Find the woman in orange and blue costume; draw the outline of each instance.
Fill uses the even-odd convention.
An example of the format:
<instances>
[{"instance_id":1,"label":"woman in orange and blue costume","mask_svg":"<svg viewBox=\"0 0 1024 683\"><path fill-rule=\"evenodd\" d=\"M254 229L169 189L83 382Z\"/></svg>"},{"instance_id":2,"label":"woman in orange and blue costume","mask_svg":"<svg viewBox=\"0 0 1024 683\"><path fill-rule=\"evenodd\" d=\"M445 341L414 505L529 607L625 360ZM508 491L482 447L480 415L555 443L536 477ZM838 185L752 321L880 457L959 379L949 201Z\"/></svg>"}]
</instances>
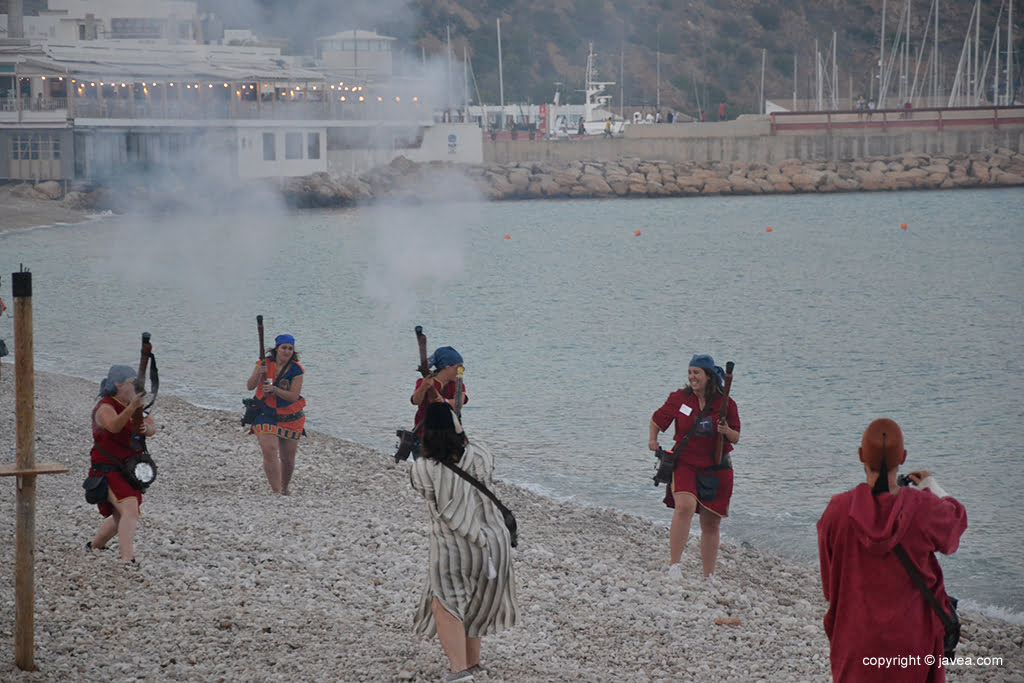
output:
<instances>
[{"instance_id":1,"label":"woman in orange and blue costume","mask_svg":"<svg viewBox=\"0 0 1024 683\"><path fill-rule=\"evenodd\" d=\"M305 419L304 410L306 403L301 393L304 370L298 361L299 356L295 349L295 340L291 334L280 334L275 339L275 347L268 351L266 357L257 363L247 383L247 389L256 391L255 396L262 404L261 411L254 420L249 433L256 435L263 455L264 470L273 493L289 495L289 486L294 469L299 437L305 434L304 427Z\"/></svg>"}]
</instances>

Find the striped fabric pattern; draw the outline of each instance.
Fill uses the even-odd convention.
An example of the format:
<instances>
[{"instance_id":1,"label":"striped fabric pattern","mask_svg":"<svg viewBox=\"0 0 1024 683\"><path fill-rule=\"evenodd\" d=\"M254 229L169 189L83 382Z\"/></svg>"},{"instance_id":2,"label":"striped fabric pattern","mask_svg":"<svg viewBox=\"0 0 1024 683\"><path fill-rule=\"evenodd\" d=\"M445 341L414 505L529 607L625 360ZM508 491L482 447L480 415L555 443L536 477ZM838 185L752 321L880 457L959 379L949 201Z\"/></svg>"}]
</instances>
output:
<instances>
[{"instance_id":1,"label":"striped fabric pattern","mask_svg":"<svg viewBox=\"0 0 1024 683\"><path fill-rule=\"evenodd\" d=\"M494 503L467 481L434 459L418 458L410 470L411 485L424 496L430 515L429 562L427 582L414 621L415 632L428 638L436 635L436 626L430 606L435 596L445 609L464 623L467 637L474 638L493 634L515 625L518 619L518 613L511 556L510 536L500 512ZM491 489L493 481L494 458L481 444L470 443L458 465ZM488 580L488 556L496 569L496 579Z\"/></svg>"}]
</instances>

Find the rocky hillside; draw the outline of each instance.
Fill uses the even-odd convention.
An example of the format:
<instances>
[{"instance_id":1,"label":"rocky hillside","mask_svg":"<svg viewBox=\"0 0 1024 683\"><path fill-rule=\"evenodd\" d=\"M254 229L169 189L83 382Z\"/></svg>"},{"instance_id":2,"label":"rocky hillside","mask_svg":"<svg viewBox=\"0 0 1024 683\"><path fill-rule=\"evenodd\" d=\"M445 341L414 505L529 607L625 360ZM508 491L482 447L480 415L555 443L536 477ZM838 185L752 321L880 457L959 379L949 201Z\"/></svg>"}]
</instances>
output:
<instances>
[{"instance_id":1,"label":"rocky hillside","mask_svg":"<svg viewBox=\"0 0 1024 683\"><path fill-rule=\"evenodd\" d=\"M496 0L353 0L341 4L330 0L200 0L201 9L221 13L227 26L256 25L261 32L286 36L295 52L310 52L313 37L353 28L370 28L396 38L396 67L414 71L424 58L444 56L449 34L456 58L468 53L476 85L486 102L499 101L497 19L501 20L503 86L506 102L551 102L557 83L562 83L563 100L580 101L589 46L593 42L600 79L618 82L611 90L616 106L622 97L629 108L658 105L693 114L702 106L713 112L724 98L730 115L758 110L763 54L765 97L788 101L793 98L795 66L797 97L810 98L816 94L815 53L820 51L827 92L832 86L832 43L835 36L839 97L875 92L883 0ZM955 75L975 2L942 0L939 4L939 67L942 90L947 92ZM934 19L930 17L931 0L910 0L910 82L927 25L929 32L918 78L930 70ZM988 53L1003 0L982 0L982 58ZM905 21L906 0L886 0L886 53L892 53L892 39ZM1024 60L1024 7L1014 12L1018 65ZM1001 20L1000 44L1005 56L1006 19Z\"/></svg>"}]
</instances>

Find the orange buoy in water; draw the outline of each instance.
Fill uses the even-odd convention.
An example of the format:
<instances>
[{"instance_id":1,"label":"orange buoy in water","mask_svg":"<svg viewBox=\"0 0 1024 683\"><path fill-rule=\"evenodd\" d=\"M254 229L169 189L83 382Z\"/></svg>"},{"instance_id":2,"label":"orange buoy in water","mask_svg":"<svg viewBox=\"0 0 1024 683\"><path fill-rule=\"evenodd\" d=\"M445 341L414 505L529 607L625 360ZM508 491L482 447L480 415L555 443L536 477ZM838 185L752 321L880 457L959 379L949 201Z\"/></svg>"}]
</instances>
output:
<instances>
[{"instance_id":1,"label":"orange buoy in water","mask_svg":"<svg viewBox=\"0 0 1024 683\"><path fill-rule=\"evenodd\" d=\"M640 236L642 234L640 230L636 230L634 234L637 236Z\"/></svg>"},{"instance_id":2,"label":"orange buoy in water","mask_svg":"<svg viewBox=\"0 0 1024 683\"><path fill-rule=\"evenodd\" d=\"M772 232L772 228L773 227L770 226L766 227L766 232Z\"/></svg>"},{"instance_id":3,"label":"orange buoy in water","mask_svg":"<svg viewBox=\"0 0 1024 683\"><path fill-rule=\"evenodd\" d=\"M506 234L504 237L504 239L510 239L510 234Z\"/></svg>"},{"instance_id":4,"label":"orange buoy in water","mask_svg":"<svg viewBox=\"0 0 1024 683\"><path fill-rule=\"evenodd\" d=\"M902 223L900 227L902 228L900 229L906 230L908 226L907 225L906 223Z\"/></svg>"}]
</instances>

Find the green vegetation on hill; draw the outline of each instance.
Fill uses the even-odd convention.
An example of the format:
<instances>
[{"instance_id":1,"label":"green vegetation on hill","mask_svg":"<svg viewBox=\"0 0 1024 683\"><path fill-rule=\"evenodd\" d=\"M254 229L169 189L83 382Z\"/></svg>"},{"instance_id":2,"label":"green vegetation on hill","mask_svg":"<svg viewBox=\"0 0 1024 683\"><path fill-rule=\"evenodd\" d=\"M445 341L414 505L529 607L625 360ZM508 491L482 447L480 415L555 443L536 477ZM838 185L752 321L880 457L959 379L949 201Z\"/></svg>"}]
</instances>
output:
<instances>
[{"instance_id":1,"label":"green vegetation on hill","mask_svg":"<svg viewBox=\"0 0 1024 683\"><path fill-rule=\"evenodd\" d=\"M695 114L700 103L712 112L724 98L731 114L757 111L761 86L761 67L764 54L764 94L783 101L816 95L815 51L820 52L827 92L832 76L831 45L835 34L839 98L875 92L883 0L345 0L199 0L199 12L217 12L229 28L252 28L264 37L286 37L293 53L312 53L313 38L355 28L371 29L396 38L396 69L413 70L424 57L443 57L449 32L456 60L467 51L482 98L497 103L499 90L496 20L501 19L503 81L506 102L550 102L558 81L571 101L580 101L589 44L594 43L599 79L618 82L611 92L617 107L621 88L627 108L661 106ZM960 58L974 2L939 0L939 69L945 92L949 90ZM920 79L930 68L934 19L929 16L931 0L910 0L910 73L919 68ZM982 0L982 56L988 54L1002 0ZM890 53L906 4L905 0L887 0L886 53ZM1017 74L1024 74L1024 11L1021 7L1014 16ZM1000 46L1005 60L1006 16L1001 21ZM927 27L930 33L918 67L916 59Z\"/></svg>"}]
</instances>

